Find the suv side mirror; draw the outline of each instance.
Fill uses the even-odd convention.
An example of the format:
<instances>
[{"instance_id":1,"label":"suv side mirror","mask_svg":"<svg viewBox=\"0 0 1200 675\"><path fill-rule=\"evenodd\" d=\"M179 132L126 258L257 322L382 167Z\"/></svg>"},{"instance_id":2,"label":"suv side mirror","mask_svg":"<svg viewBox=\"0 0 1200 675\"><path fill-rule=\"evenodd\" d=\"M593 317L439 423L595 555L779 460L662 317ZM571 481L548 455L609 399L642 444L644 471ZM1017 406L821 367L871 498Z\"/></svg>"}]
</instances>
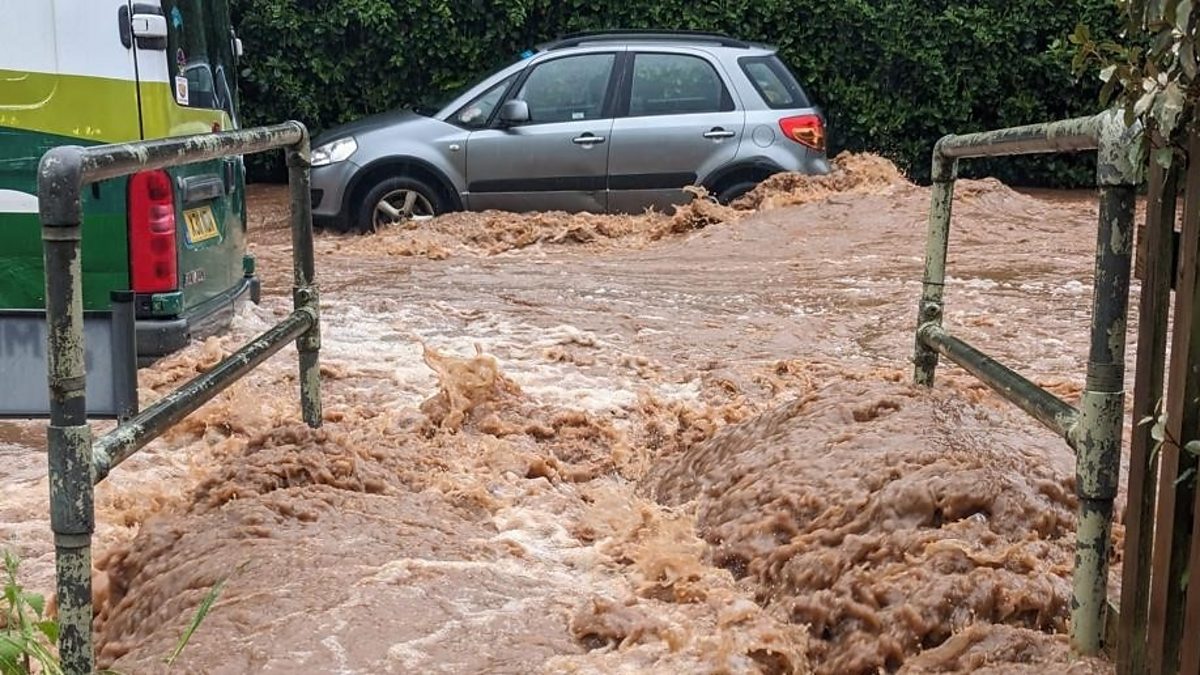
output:
<instances>
[{"instance_id":1,"label":"suv side mirror","mask_svg":"<svg viewBox=\"0 0 1200 675\"><path fill-rule=\"evenodd\" d=\"M514 126L520 124L530 121L530 114L529 107L526 101L517 99L511 99L503 103L499 111L499 119L502 125L506 127Z\"/></svg>"}]
</instances>

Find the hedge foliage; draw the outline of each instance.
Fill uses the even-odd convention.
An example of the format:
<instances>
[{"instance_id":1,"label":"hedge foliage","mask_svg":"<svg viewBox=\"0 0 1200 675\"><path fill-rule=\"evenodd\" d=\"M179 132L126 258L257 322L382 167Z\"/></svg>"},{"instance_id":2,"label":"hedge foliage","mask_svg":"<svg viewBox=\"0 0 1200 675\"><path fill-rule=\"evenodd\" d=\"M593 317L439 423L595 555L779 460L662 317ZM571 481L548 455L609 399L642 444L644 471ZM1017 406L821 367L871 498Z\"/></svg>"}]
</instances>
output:
<instances>
[{"instance_id":1,"label":"hedge foliage","mask_svg":"<svg viewBox=\"0 0 1200 675\"><path fill-rule=\"evenodd\" d=\"M607 28L679 28L713 30L777 45L783 57L828 115L830 150L875 150L893 159L916 180L927 180L931 146L942 135L1058 119L1098 111L1098 79L1080 82L1071 72L1072 45L1066 39L1079 21L1114 34L1120 22L1112 0L720 0L256 0L232 0L234 24L246 45L241 81L244 118L249 125L296 117L317 131L363 115L423 100L474 81L476 75L513 61L522 50L566 32ZM1017 163L1009 161L974 167L1018 184L1060 185L1087 182L1087 163L1056 159Z\"/></svg>"}]
</instances>

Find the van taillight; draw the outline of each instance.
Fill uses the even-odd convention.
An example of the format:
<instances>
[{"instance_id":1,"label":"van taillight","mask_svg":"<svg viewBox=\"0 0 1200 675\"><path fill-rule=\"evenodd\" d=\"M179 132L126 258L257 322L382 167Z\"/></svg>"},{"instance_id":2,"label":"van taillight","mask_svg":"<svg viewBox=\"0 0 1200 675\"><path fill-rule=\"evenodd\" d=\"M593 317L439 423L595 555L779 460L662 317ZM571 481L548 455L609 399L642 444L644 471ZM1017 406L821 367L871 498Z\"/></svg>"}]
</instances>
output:
<instances>
[{"instance_id":1,"label":"van taillight","mask_svg":"<svg viewBox=\"0 0 1200 675\"><path fill-rule=\"evenodd\" d=\"M825 151L825 132L823 123L820 117L816 115L801 115L780 119L779 124L785 136L790 139L801 144L819 151Z\"/></svg>"},{"instance_id":2,"label":"van taillight","mask_svg":"<svg viewBox=\"0 0 1200 675\"><path fill-rule=\"evenodd\" d=\"M128 214L131 278L133 291L140 293L149 293L171 291L178 287L178 271L176 245L176 226L173 191L169 175L163 170L136 173L129 180Z\"/></svg>"}]
</instances>

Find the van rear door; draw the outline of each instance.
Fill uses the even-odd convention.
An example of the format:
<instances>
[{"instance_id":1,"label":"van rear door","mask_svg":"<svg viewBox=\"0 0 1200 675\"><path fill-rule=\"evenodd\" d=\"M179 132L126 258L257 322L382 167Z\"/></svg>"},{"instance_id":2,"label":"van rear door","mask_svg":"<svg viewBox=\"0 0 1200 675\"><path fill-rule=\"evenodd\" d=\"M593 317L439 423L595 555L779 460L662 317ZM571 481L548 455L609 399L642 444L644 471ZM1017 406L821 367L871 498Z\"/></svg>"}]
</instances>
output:
<instances>
[{"instance_id":1,"label":"van rear door","mask_svg":"<svg viewBox=\"0 0 1200 675\"><path fill-rule=\"evenodd\" d=\"M238 127L233 33L230 27L228 0L163 0L131 4L136 27L139 15L159 16L140 25L165 25L165 36L138 38L136 48L142 136L147 139L229 130ZM138 316L144 319L180 317L203 318L219 307L229 308L232 296L240 291L245 281L242 256L245 250L244 176L241 158L227 158L170 169L169 173L175 219L174 236L178 254L173 287L167 290L155 274L156 268L136 254L131 262L131 284L138 293ZM151 251L146 239L154 237L154 218L139 218L130 213L130 251ZM131 182L131 210L136 202L154 205L153 195L132 194L133 190L151 190L158 181Z\"/></svg>"}]
</instances>

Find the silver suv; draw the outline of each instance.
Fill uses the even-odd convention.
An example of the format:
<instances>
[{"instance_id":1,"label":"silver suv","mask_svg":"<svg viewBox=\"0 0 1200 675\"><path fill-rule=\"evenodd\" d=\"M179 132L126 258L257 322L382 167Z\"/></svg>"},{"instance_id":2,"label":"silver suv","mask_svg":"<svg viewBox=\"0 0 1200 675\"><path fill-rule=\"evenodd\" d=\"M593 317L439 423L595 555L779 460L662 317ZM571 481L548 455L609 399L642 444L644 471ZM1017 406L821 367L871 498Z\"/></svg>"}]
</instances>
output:
<instances>
[{"instance_id":1,"label":"silver suv","mask_svg":"<svg viewBox=\"0 0 1200 675\"><path fill-rule=\"evenodd\" d=\"M783 171L827 173L824 118L772 48L710 33L621 31L574 34L542 46L441 104L380 114L326 131L313 142L312 200L317 223L343 230L371 231L380 226L460 210L635 212L688 201L683 185L702 185L724 203L736 198L770 175Z\"/></svg>"}]
</instances>

